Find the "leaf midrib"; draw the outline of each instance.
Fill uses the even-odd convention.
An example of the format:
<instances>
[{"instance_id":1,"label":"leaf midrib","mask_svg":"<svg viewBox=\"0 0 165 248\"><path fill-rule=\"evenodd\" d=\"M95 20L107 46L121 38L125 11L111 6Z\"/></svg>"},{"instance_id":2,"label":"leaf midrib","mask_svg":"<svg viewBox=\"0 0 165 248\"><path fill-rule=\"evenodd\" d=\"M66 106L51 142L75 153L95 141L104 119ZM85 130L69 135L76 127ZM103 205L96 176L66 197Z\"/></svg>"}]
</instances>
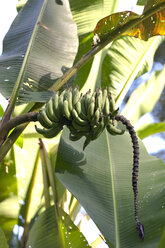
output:
<instances>
[{"instance_id":1,"label":"leaf midrib","mask_svg":"<svg viewBox=\"0 0 165 248\"><path fill-rule=\"evenodd\" d=\"M113 164L111 158L111 151L108 135L109 135L107 131L106 132L106 136L108 152L109 163L110 173L112 188L113 207L114 211L115 232L116 248L120 248L120 240L118 221L117 204L117 199L116 195L114 175Z\"/></svg>"},{"instance_id":2,"label":"leaf midrib","mask_svg":"<svg viewBox=\"0 0 165 248\"><path fill-rule=\"evenodd\" d=\"M44 0L44 1L39 14L36 22L32 33L31 36L26 52L24 58L22 65L15 84L11 97L10 101L11 105L10 104L11 111L12 111L15 105L16 101L19 91L23 78L24 74L24 72L26 68L28 61L29 56L37 33L38 27L38 22L41 18L45 9L47 4L47 0Z\"/></svg>"}]
</instances>

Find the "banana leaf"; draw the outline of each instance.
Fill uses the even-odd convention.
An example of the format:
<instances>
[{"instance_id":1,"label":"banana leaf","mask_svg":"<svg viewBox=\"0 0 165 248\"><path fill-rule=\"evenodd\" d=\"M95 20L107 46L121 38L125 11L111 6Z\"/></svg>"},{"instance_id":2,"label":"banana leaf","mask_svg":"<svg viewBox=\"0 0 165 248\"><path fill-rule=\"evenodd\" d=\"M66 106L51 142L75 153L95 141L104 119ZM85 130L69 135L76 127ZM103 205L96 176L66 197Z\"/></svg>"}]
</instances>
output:
<instances>
[{"instance_id":1,"label":"banana leaf","mask_svg":"<svg viewBox=\"0 0 165 248\"><path fill-rule=\"evenodd\" d=\"M70 5L74 21L76 22L78 30L79 40L79 49L76 57L76 61L78 60L91 49L92 45L93 34L92 32L98 20L106 15L107 15L116 11L119 5L119 0L114 1L106 0L105 1L99 0L87 1L89 0L79 0L81 1L74 0L70 0ZM82 88L86 82L88 89L95 84L99 87L100 85L100 81L97 77L97 76L100 72L99 67L101 70L102 66L102 61L104 57L104 56L101 51L98 56L99 56L99 60L98 57L97 57L88 62L83 68L78 71L74 84L75 85L79 85L80 88Z\"/></svg>"},{"instance_id":2,"label":"banana leaf","mask_svg":"<svg viewBox=\"0 0 165 248\"><path fill-rule=\"evenodd\" d=\"M148 1L141 16L131 11L126 11L115 13L111 15L105 17L98 22L94 30L95 39L94 40L94 45L96 45L101 42L103 42L109 38L107 37L112 37L117 33L123 35L121 36L126 35L141 39L142 40L146 40L146 41L150 38L157 35L165 35L165 23L164 25L165 17L164 19L165 11L165 4L164 0L157 0L156 2L154 1ZM135 25L132 27L125 29L123 28L127 26L127 23L129 26L129 22L135 23ZM155 12L151 15L147 15L153 11ZM141 19L145 17L144 21ZM136 23L136 21L140 21L137 24Z\"/></svg>"},{"instance_id":3,"label":"banana leaf","mask_svg":"<svg viewBox=\"0 0 165 248\"><path fill-rule=\"evenodd\" d=\"M151 135L162 132L165 132L165 124L164 122L161 122L157 123L151 123L145 124L141 126L137 129L136 128L136 132L139 138L143 139Z\"/></svg>"},{"instance_id":4,"label":"banana leaf","mask_svg":"<svg viewBox=\"0 0 165 248\"><path fill-rule=\"evenodd\" d=\"M165 210L165 185L164 181L165 167L163 161L148 154L144 146L140 140L140 169L138 185L139 197L139 220L143 223L145 230L145 237L143 241L139 239L136 229L134 217L134 208L132 186L132 150L130 138L127 133L121 136L111 136L105 131L97 140L90 143L84 153L82 149L83 141L71 142L68 138L68 132L64 131L59 147L55 171L57 176L61 181L81 203L95 223L100 229L106 240L110 242L114 247L131 248L133 247L138 248L148 247L157 248L162 234L165 222L164 220Z\"/></svg>"},{"instance_id":5,"label":"banana leaf","mask_svg":"<svg viewBox=\"0 0 165 248\"><path fill-rule=\"evenodd\" d=\"M7 240L6 239L3 231L0 227L0 247L3 248L8 248Z\"/></svg>"},{"instance_id":6,"label":"banana leaf","mask_svg":"<svg viewBox=\"0 0 165 248\"><path fill-rule=\"evenodd\" d=\"M72 66L74 60L76 55L78 45L76 24L73 22L68 2L67 0L63 1L63 4L59 4L59 1L49 0L40 0L42 1L29 0L18 14L15 19L4 39L4 47L2 55L0 58L0 88L1 92L6 98L10 97L14 87L15 86L19 92L19 95L17 103L29 102L33 101L44 102L48 100L52 94L52 92L47 90L58 78L62 76L65 71Z\"/></svg>"},{"instance_id":7,"label":"banana leaf","mask_svg":"<svg viewBox=\"0 0 165 248\"><path fill-rule=\"evenodd\" d=\"M74 224L71 220L69 216L60 208L58 210L61 217L60 216L58 220L58 224L57 224L57 220L56 218L53 205L52 207L50 207L41 214L35 222L31 230L30 231L26 247L45 248L57 248L61 247L70 248L84 248L89 247L88 243L83 235ZM62 240L62 244L61 246L60 235ZM58 231L58 226L59 224L59 229Z\"/></svg>"},{"instance_id":8,"label":"banana leaf","mask_svg":"<svg viewBox=\"0 0 165 248\"><path fill-rule=\"evenodd\" d=\"M102 87L110 86L111 92L117 97L116 100L119 107L120 105L130 87L135 79L148 71L150 71L153 65L153 61L154 55L156 50L160 44L164 39L164 37L153 37L147 42L136 39L132 37L122 37L113 42L105 58L103 63L102 76Z\"/></svg>"},{"instance_id":9,"label":"banana leaf","mask_svg":"<svg viewBox=\"0 0 165 248\"><path fill-rule=\"evenodd\" d=\"M135 89L128 101L122 113L125 116L130 120L132 124L135 124L141 116L148 112L152 111L155 105L159 99L165 86L165 80L164 82L165 72L165 66L162 70L153 72L151 76L148 81L143 83Z\"/></svg>"}]
</instances>

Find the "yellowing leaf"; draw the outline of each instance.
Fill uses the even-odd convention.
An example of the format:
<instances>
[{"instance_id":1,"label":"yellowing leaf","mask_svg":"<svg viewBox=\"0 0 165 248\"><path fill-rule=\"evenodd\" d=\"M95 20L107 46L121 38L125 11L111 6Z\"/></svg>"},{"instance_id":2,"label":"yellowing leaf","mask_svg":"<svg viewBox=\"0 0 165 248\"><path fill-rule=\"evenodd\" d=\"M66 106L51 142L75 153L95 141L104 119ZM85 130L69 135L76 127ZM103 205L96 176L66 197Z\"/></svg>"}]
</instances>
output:
<instances>
[{"instance_id":1,"label":"yellowing leaf","mask_svg":"<svg viewBox=\"0 0 165 248\"><path fill-rule=\"evenodd\" d=\"M151 37L158 35L165 35L165 1L160 0L149 9L148 10L148 5L146 5L147 10L142 14L144 15L139 15L133 12L129 11L119 12L108 16L100 20L97 24L94 30L94 45L97 45L98 41L99 42L105 41L107 38L115 36L114 37L116 38L116 34L121 35L126 35L141 39L142 40L147 40ZM129 22L131 24L132 22L132 25L128 26Z\"/></svg>"}]
</instances>

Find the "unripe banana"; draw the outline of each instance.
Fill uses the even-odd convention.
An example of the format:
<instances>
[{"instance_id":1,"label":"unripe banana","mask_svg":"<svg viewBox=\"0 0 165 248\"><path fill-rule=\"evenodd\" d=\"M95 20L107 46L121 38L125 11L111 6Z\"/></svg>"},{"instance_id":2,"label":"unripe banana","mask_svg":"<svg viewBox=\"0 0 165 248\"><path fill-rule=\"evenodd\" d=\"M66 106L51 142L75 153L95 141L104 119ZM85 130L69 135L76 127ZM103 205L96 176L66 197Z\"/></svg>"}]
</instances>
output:
<instances>
[{"instance_id":1,"label":"unripe banana","mask_svg":"<svg viewBox=\"0 0 165 248\"><path fill-rule=\"evenodd\" d=\"M110 111L110 106L108 97L106 97L103 111L104 111L104 113L106 116L109 115Z\"/></svg>"},{"instance_id":2,"label":"unripe banana","mask_svg":"<svg viewBox=\"0 0 165 248\"><path fill-rule=\"evenodd\" d=\"M81 99L79 99L75 105L76 112L77 112L79 116L81 112Z\"/></svg>"},{"instance_id":3,"label":"unripe banana","mask_svg":"<svg viewBox=\"0 0 165 248\"><path fill-rule=\"evenodd\" d=\"M118 108L112 112L111 116L112 118L116 116L119 112L119 108Z\"/></svg>"},{"instance_id":4,"label":"unripe banana","mask_svg":"<svg viewBox=\"0 0 165 248\"><path fill-rule=\"evenodd\" d=\"M96 126L95 125L92 129L92 136L91 140L95 140L96 139L100 136L103 131L105 127L103 119L102 119L100 123Z\"/></svg>"},{"instance_id":5,"label":"unripe banana","mask_svg":"<svg viewBox=\"0 0 165 248\"><path fill-rule=\"evenodd\" d=\"M68 97L68 105L69 111L71 111L73 107L72 102L72 92L73 91L69 90Z\"/></svg>"},{"instance_id":6,"label":"unripe banana","mask_svg":"<svg viewBox=\"0 0 165 248\"><path fill-rule=\"evenodd\" d=\"M83 115L87 117L87 112L85 104L85 97L84 95L81 99L81 111L83 114Z\"/></svg>"},{"instance_id":7,"label":"unripe banana","mask_svg":"<svg viewBox=\"0 0 165 248\"><path fill-rule=\"evenodd\" d=\"M83 147L83 152L85 150L86 146L90 143L91 139L89 136L88 136L85 141Z\"/></svg>"},{"instance_id":8,"label":"unripe banana","mask_svg":"<svg viewBox=\"0 0 165 248\"><path fill-rule=\"evenodd\" d=\"M121 135L126 131L117 128L112 125L107 125L106 128L108 132L112 135Z\"/></svg>"},{"instance_id":9,"label":"unripe banana","mask_svg":"<svg viewBox=\"0 0 165 248\"><path fill-rule=\"evenodd\" d=\"M63 105L63 113L66 119L71 120L71 114L69 110L68 101L66 100L64 100Z\"/></svg>"},{"instance_id":10,"label":"unripe banana","mask_svg":"<svg viewBox=\"0 0 165 248\"><path fill-rule=\"evenodd\" d=\"M90 130L90 126L88 125L85 126L84 124L83 126L79 124L74 120L72 120L72 124L74 128L78 131L89 132Z\"/></svg>"},{"instance_id":11,"label":"unripe banana","mask_svg":"<svg viewBox=\"0 0 165 248\"><path fill-rule=\"evenodd\" d=\"M51 128L49 127L51 126L46 123L45 122L42 117L41 112L44 110L40 110L37 116L37 118L39 122L42 126L46 128Z\"/></svg>"},{"instance_id":12,"label":"unripe banana","mask_svg":"<svg viewBox=\"0 0 165 248\"><path fill-rule=\"evenodd\" d=\"M102 91L99 89L96 93L96 108L99 108L101 112L102 110Z\"/></svg>"},{"instance_id":13,"label":"unripe banana","mask_svg":"<svg viewBox=\"0 0 165 248\"><path fill-rule=\"evenodd\" d=\"M53 127L49 129L43 129L37 128L37 127L35 124L36 131L41 134L46 138L52 138L58 135L59 133L62 129L63 128L57 127L58 128Z\"/></svg>"},{"instance_id":14,"label":"unripe banana","mask_svg":"<svg viewBox=\"0 0 165 248\"><path fill-rule=\"evenodd\" d=\"M95 104L94 100L92 101L91 102L88 108L88 110L87 117L90 122L91 120L94 115Z\"/></svg>"},{"instance_id":15,"label":"unripe banana","mask_svg":"<svg viewBox=\"0 0 165 248\"><path fill-rule=\"evenodd\" d=\"M107 89L105 88L102 93L102 110L104 107L107 96Z\"/></svg>"},{"instance_id":16,"label":"unripe banana","mask_svg":"<svg viewBox=\"0 0 165 248\"><path fill-rule=\"evenodd\" d=\"M66 125L70 131L70 139L74 141L79 139L83 136L87 137L86 138L83 149L91 142L89 141L96 139L103 131L106 126L107 131L113 135L119 134L123 134L125 132L117 128L117 122L114 117L118 114L118 109L115 109L115 102L113 97L107 89L102 90L97 88L92 94L90 89L85 95L80 94L78 86L73 89L66 89L59 95L58 91L49 101L46 105L44 109L39 112L37 118L40 123L45 129L36 128L37 131L42 134L47 138L51 138L55 136L62 130L64 125Z\"/></svg>"},{"instance_id":17,"label":"unripe banana","mask_svg":"<svg viewBox=\"0 0 165 248\"><path fill-rule=\"evenodd\" d=\"M89 125L88 121L86 121L82 119L78 116L78 114L75 109L72 109L72 113L71 111L72 115L72 116L75 122L80 125L84 126L88 126Z\"/></svg>"},{"instance_id":18,"label":"unripe banana","mask_svg":"<svg viewBox=\"0 0 165 248\"><path fill-rule=\"evenodd\" d=\"M52 97L46 105L46 113L49 119L54 122L58 122L59 121L59 117L58 119L57 117L54 113L53 108L53 99Z\"/></svg>"},{"instance_id":19,"label":"unripe banana","mask_svg":"<svg viewBox=\"0 0 165 248\"><path fill-rule=\"evenodd\" d=\"M67 89L64 95L64 100L67 100L68 101L68 105L69 111L71 111L73 107L72 104L72 89L70 88L68 89Z\"/></svg>"},{"instance_id":20,"label":"unripe banana","mask_svg":"<svg viewBox=\"0 0 165 248\"><path fill-rule=\"evenodd\" d=\"M60 118L59 105L59 94L60 93L56 92L54 97L53 98L53 110L54 114L57 118L58 120Z\"/></svg>"},{"instance_id":21,"label":"unripe banana","mask_svg":"<svg viewBox=\"0 0 165 248\"><path fill-rule=\"evenodd\" d=\"M78 86L74 88L72 94L72 102L73 108L79 99L80 97L79 89Z\"/></svg>"},{"instance_id":22,"label":"unripe banana","mask_svg":"<svg viewBox=\"0 0 165 248\"><path fill-rule=\"evenodd\" d=\"M64 97L66 90L62 91L59 97L59 102L58 107L60 115L63 114L63 107Z\"/></svg>"},{"instance_id":23,"label":"unripe banana","mask_svg":"<svg viewBox=\"0 0 165 248\"><path fill-rule=\"evenodd\" d=\"M91 89L89 89L87 93L86 93L84 97L85 99L85 105L86 113L87 113L90 100L92 94L91 93Z\"/></svg>"},{"instance_id":24,"label":"unripe banana","mask_svg":"<svg viewBox=\"0 0 165 248\"><path fill-rule=\"evenodd\" d=\"M42 109L40 112L40 114L42 117L43 122L49 126L50 127L54 126L53 125L53 122L49 119L46 113L45 109Z\"/></svg>"},{"instance_id":25,"label":"unripe banana","mask_svg":"<svg viewBox=\"0 0 165 248\"><path fill-rule=\"evenodd\" d=\"M94 116L91 120L90 124L92 125L90 126L93 126L97 124L98 124L100 117L100 110L101 109L97 108L94 114Z\"/></svg>"},{"instance_id":26,"label":"unripe banana","mask_svg":"<svg viewBox=\"0 0 165 248\"><path fill-rule=\"evenodd\" d=\"M70 133L69 138L71 141L76 141L80 139L81 137L82 139L82 134L81 133L74 135Z\"/></svg>"},{"instance_id":27,"label":"unripe banana","mask_svg":"<svg viewBox=\"0 0 165 248\"><path fill-rule=\"evenodd\" d=\"M83 112L81 108L82 104L81 100L82 102L82 98L80 99L79 99L75 106L75 108L78 114L81 119L87 121L87 117Z\"/></svg>"}]
</instances>

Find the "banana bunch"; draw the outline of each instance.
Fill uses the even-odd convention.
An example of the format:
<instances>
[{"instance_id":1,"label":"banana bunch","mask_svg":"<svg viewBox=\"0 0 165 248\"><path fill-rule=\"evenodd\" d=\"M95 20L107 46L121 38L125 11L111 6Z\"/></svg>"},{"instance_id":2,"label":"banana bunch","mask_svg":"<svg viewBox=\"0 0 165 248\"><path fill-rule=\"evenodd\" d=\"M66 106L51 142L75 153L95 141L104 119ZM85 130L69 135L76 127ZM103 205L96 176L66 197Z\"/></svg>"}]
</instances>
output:
<instances>
[{"instance_id":1,"label":"banana bunch","mask_svg":"<svg viewBox=\"0 0 165 248\"><path fill-rule=\"evenodd\" d=\"M118 114L118 110L115 109L115 103L113 98L111 94L108 89L100 90L102 89L97 89L92 93L90 89L85 95L80 94L78 86L73 89L69 88L64 90L60 95L58 91L52 98L51 98L45 106L45 108L40 110L37 117L39 122L45 129L38 128L36 125L35 127L38 133L42 134L45 138L52 138L56 136L63 128L64 125L71 131L69 136L70 140L75 141L79 140L81 137L85 136L86 138L83 149L93 140L97 139L106 127L107 131L112 135L118 135L123 134L123 130L117 128L117 122L114 117Z\"/></svg>"}]
</instances>

